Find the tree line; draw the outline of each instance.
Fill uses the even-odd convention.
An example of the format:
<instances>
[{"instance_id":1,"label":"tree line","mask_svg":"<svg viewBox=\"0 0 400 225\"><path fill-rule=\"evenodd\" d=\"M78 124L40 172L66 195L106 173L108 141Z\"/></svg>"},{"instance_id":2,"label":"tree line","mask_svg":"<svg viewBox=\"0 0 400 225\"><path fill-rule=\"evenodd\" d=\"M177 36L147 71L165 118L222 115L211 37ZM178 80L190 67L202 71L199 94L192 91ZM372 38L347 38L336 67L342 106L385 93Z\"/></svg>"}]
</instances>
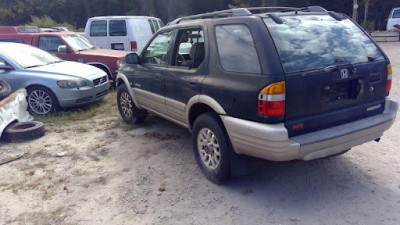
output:
<instances>
[{"instance_id":1,"label":"tree line","mask_svg":"<svg viewBox=\"0 0 400 225\"><path fill-rule=\"evenodd\" d=\"M345 13L351 17L353 8L353 0L249 0L0 0L0 25L22 25L27 24L44 26L53 24L69 26L78 29L84 27L87 19L94 16L115 15L148 15L158 17L166 23L178 17L195 14L237 7L280 6L284 6L303 7L313 5L319 5L329 10ZM358 16L357 21L367 29L371 30L384 29L386 24L386 20L392 7L400 7L400 0L358 0Z\"/></svg>"}]
</instances>

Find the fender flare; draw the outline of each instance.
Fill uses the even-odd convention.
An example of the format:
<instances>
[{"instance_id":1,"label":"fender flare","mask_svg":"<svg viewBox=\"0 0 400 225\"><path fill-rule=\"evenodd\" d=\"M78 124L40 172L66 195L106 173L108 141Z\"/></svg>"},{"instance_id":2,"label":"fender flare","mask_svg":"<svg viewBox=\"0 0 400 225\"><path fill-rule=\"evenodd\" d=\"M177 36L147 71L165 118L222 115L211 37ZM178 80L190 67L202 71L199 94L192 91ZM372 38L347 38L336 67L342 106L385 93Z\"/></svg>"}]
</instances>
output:
<instances>
[{"instance_id":1,"label":"fender flare","mask_svg":"<svg viewBox=\"0 0 400 225\"><path fill-rule=\"evenodd\" d=\"M214 99L212 97L205 95L196 95L191 98L190 99L187 104L185 110L186 117L186 121L188 125L190 124L189 117L190 115L190 111L193 105L194 105L197 103L201 103L206 105L212 108L217 114L222 115L226 115L226 113L222 106Z\"/></svg>"},{"instance_id":2,"label":"fender flare","mask_svg":"<svg viewBox=\"0 0 400 225\"><path fill-rule=\"evenodd\" d=\"M127 77L121 72L118 72L116 79L117 82L116 87L118 88L119 84L120 86L120 81L122 81L127 87L129 93L133 101L136 106L137 107L141 109L141 108L137 101L135 97L134 92L129 82Z\"/></svg>"},{"instance_id":3,"label":"fender flare","mask_svg":"<svg viewBox=\"0 0 400 225\"><path fill-rule=\"evenodd\" d=\"M108 66L102 63L98 62L87 62L86 64L93 66L99 65L105 67L107 71L106 71L108 76L112 77L112 74Z\"/></svg>"}]
</instances>

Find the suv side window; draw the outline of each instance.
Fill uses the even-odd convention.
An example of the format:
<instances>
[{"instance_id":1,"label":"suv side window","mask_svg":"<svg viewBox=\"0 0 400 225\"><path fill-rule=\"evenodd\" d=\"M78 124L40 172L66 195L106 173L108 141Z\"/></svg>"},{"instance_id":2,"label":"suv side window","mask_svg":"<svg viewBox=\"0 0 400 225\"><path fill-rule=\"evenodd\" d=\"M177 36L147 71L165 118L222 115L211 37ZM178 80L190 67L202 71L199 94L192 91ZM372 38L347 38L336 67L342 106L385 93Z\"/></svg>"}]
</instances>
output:
<instances>
[{"instance_id":1,"label":"suv side window","mask_svg":"<svg viewBox=\"0 0 400 225\"><path fill-rule=\"evenodd\" d=\"M261 73L260 63L253 38L249 29L246 25L219 25L215 27L218 50L220 61L223 69L227 71L249 73Z\"/></svg>"},{"instance_id":2,"label":"suv side window","mask_svg":"<svg viewBox=\"0 0 400 225\"><path fill-rule=\"evenodd\" d=\"M59 39L58 37L54 36L40 36L39 39L38 47L43 50L50 52L57 52L60 45L64 45Z\"/></svg>"},{"instance_id":3,"label":"suv side window","mask_svg":"<svg viewBox=\"0 0 400 225\"><path fill-rule=\"evenodd\" d=\"M98 21L92 21L90 27L90 36L95 37L103 36L107 36L107 21L105 20L100 20Z\"/></svg>"},{"instance_id":4,"label":"suv side window","mask_svg":"<svg viewBox=\"0 0 400 225\"><path fill-rule=\"evenodd\" d=\"M155 64L164 65L167 63L166 60L166 56L170 47L172 38L174 32L172 31L168 31L161 33L156 36L147 48L142 57L142 62L144 63Z\"/></svg>"},{"instance_id":5,"label":"suv side window","mask_svg":"<svg viewBox=\"0 0 400 225\"><path fill-rule=\"evenodd\" d=\"M172 65L192 68L196 68L200 66L204 59L205 55L204 37L203 30L198 28L194 29L188 29L179 31L177 39L179 41L177 45L175 50L174 59Z\"/></svg>"},{"instance_id":6,"label":"suv side window","mask_svg":"<svg viewBox=\"0 0 400 225\"><path fill-rule=\"evenodd\" d=\"M110 20L109 23L109 36L125 36L127 35L127 31L126 22L125 20Z\"/></svg>"}]
</instances>

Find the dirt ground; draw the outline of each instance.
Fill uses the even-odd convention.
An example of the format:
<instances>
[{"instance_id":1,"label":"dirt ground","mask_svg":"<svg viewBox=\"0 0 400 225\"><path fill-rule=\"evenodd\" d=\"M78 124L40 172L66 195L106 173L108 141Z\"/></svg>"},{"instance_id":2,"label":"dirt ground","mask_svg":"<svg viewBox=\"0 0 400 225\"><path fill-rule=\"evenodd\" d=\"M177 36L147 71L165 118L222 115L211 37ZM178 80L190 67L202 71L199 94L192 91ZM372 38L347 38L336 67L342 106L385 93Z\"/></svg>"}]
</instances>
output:
<instances>
[{"instance_id":1,"label":"dirt ground","mask_svg":"<svg viewBox=\"0 0 400 225\"><path fill-rule=\"evenodd\" d=\"M372 142L359 146L342 156L308 162L289 162L279 163L263 161L254 173L233 179L224 186L215 185L204 178L196 164L192 152L189 132L184 129L165 120L152 116L142 126L131 126L124 124L119 116L114 112L99 114L84 120L63 124L46 122L46 135L38 140L20 144L0 143L0 159L6 159L12 154L27 153L22 159L0 167L0 224L199 224L372 224L400 224L400 125L399 118L390 131L385 133L380 143ZM380 44L392 61L394 73L391 97L400 101L400 43ZM64 157L58 157L56 153L65 153Z\"/></svg>"}]
</instances>

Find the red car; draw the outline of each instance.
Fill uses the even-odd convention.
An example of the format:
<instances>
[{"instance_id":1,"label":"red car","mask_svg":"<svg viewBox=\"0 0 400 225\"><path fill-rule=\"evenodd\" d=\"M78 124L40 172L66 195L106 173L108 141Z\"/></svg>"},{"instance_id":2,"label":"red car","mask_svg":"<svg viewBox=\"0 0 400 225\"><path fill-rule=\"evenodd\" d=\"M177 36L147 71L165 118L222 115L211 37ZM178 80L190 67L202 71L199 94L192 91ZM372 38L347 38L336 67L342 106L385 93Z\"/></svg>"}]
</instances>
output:
<instances>
[{"instance_id":1,"label":"red car","mask_svg":"<svg viewBox=\"0 0 400 225\"><path fill-rule=\"evenodd\" d=\"M39 28L35 27L22 27L0 26L0 42L12 42L23 43L31 45L54 54L60 58L65 60L85 63L99 68L105 71L109 75L110 80L114 80L117 74L119 60L123 59L128 52L105 49L100 49L84 37L74 32L53 32L49 33L45 32L41 32Z\"/></svg>"}]
</instances>

